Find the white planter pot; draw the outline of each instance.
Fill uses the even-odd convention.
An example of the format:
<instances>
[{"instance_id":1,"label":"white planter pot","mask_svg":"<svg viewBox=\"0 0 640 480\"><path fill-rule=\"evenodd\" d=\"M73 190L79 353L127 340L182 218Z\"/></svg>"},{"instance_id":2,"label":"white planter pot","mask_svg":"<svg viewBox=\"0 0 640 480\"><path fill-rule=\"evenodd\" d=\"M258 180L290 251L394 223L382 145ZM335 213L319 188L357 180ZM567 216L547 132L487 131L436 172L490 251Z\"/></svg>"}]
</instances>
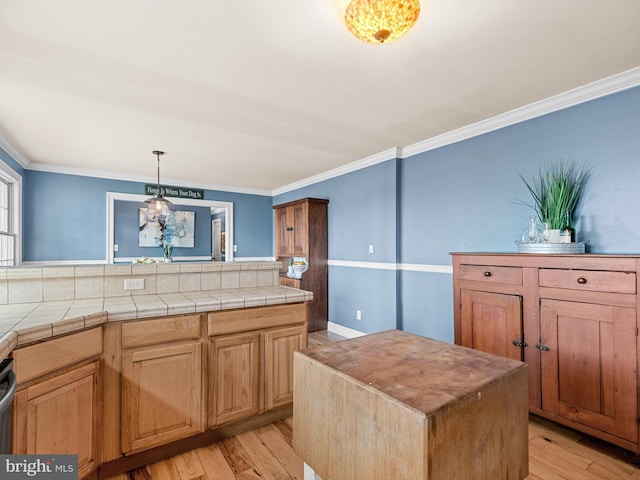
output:
<instances>
[{"instance_id":1,"label":"white planter pot","mask_svg":"<svg viewBox=\"0 0 640 480\"><path fill-rule=\"evenodd\" d=\"M560 229L551 229L547 230L543 230L543 241L545 241L549 243L560 243Z\"/></svg>"}]
</instances>

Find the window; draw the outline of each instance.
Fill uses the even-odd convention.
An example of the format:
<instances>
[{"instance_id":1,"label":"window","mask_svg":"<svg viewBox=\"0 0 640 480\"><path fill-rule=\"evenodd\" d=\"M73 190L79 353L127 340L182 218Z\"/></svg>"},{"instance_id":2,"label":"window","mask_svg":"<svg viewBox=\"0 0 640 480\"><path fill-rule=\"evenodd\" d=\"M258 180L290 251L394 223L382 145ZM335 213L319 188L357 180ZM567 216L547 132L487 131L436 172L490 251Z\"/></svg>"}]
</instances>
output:
<instances>
[{"instance_id":1,"label":"window","mask_svg":"<svg viewBox=\"0 0 640 480\"><path fill-rule=\"evenodd\" d=\"M19 205L20 178L14 171L0 161L0 266L13 266L19 263Z\"/></svg>"}]
</instances>

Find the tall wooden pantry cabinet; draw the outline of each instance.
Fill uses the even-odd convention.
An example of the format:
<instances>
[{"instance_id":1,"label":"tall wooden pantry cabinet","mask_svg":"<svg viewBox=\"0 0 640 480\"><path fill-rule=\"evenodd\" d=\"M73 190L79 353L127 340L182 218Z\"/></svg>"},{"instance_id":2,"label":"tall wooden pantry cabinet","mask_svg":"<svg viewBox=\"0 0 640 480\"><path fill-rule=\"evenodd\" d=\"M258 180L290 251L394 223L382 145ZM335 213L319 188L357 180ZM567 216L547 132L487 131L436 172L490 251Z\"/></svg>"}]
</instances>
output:
<instances>
[{"instance_id":1,"label":"tall wooden pantry cabinet","mask_svg":"<svg viewBox=\"0 0 640 480\"><path fill-rule=\"evenodd\" d=\"M455 342L464 346L525 361L529 368L529 408L532 412L600 438L635 452L640 453L638 422L639 411L638 378L639 347L637 315L640 260L639 256L582 254L575 255L453 253L453 262Z\"/></svg>"},{"instance_id":2,"label":"tall wooden pantry cabinet","mask_svg":"<svg viewBox=\"0 0 640 480\"><path fill-rule=\"evenodd\" d=\"M274 206L275 214L275 247L277 260L283 263L280 275L280 284L313 292L313 301L309 303L309 319L308 324L310 332L327 329L328 309L328 270L327 263L328 249L327 208L329 201L325 199L306 198ZM290 278L286 275L290 257L306 257L309 267L307 271L303 273L301 279Z\"/></svg>"}]
</instances>

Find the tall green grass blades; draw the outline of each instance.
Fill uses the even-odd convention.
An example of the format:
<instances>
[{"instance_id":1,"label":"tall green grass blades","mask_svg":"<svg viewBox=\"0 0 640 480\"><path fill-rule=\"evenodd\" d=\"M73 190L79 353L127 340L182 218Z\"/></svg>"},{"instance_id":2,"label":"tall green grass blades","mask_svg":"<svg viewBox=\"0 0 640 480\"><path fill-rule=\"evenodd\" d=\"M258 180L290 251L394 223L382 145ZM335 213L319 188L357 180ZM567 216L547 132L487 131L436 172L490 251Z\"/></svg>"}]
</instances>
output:
<instances>
[{"instance_id":1,"label":"tall green grass blades","mask_svg":"<svg viewBox=\"0 0 640 480\"><path fill-rule=\"evenodd\" d=\"M582 193L591 173L591 169L584 166L578 166L571 162L561 160L541 168L529 183L519 172L518 174L525 184L533 199L533 205L527 204L533 208L542 223L548 222L551 229L558 229L562 226L564 214L567 210L573 213L578 205Z\"/></svg>"}]
</instances>

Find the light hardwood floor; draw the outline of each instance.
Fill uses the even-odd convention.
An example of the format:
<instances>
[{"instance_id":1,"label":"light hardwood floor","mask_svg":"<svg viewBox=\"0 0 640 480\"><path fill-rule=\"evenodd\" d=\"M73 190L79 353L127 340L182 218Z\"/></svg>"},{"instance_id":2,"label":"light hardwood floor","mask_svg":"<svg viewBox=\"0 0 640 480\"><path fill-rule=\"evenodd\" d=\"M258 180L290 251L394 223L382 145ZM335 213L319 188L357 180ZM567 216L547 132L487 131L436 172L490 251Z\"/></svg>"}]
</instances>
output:
<instances>
[{"instance_id":1,"label":"light hardwood floor","mask_svg":"<svg viewBox=\"0 0 640 480\"><path fill-rule=\"evenodd\" d=\"M132 471L116 480L246 480L253 479L280 480L303 479L303 462L291 448L292 430L292 419L286 419L177 456ZM640 468L637 463L640 458L592 438L564 428L532 415L529 422L529 475L526 480L640 480ZM314 332L310 337L310 345L339 340L337 336Z\"/></svg>"}]
</instances>

